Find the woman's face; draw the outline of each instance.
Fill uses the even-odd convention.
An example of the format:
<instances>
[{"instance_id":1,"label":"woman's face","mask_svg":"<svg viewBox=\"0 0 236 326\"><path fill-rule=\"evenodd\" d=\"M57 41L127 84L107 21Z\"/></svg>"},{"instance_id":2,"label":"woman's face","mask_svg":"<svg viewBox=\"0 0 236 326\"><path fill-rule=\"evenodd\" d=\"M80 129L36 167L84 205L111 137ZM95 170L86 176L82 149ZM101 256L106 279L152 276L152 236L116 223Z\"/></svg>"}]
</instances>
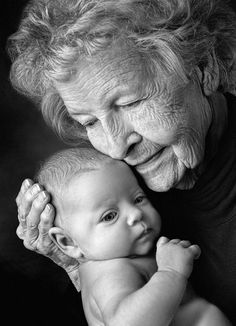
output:
<instances>
[{"instance_id":1,"label":"woman's face","mask_svg":"<svg viewBox=\"0 0 236 326\"><path fill-rule=\"evenodd\" d=\"M167 86L163 91L158 91L146 71L141 59L138 54L131 50L113 47L106 55L83 61L79 66L79 72L74 80L65 84L58 84L57 88L66 106L71 117L86 128L88 138L96 149L116 159L123 160L134 167L141 174L149 188L155 191L166 191L173 187L189 188L189 184L185 183L186 172L196 167L203 160L205 139L210 123L210 108L197 80L189 82L187 86L182 86L173 77L165 80ZM165 77L159 74L156 78L161 80Z\"/></svg>"}]
</instances>

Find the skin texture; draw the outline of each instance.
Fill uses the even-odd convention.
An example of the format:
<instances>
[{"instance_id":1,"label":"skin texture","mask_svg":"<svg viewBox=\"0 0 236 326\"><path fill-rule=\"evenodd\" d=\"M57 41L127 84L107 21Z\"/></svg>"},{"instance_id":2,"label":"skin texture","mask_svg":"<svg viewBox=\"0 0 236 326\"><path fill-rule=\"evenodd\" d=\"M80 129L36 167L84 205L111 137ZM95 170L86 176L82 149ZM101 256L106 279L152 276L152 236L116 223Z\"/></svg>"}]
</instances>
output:
<instances>
[{"instance_id":1,"label":"skin texture","mask_svg":"<svg viewBox=\"0 0 236 326\"><path fill-rule=\"evenodd\" d=\"M136 179L128 165L123 162L115 161L104 164L98 169L75 176L65 185L58 201L56 223L60 226L50 229L50 235L59 248L73 258L80 260L81 266L79 271L83 304L89 325L121 325L122 321L126 325L156 325L157 320L163 325L168 325L177 310L184 293L187 281L193 267L193 260L199 257L200 251L197 245L191 245L189 241L172 240L162 237L157 241L156 256L157 266L154 262L154 255L150 256L150 251L153 247L160 233L161 223L159 214L153 207L138 184Z\"/></svg>"},{"instance_id":2,"label":"skin texture","mask_svg":"<svg viewBox=\"0 0 236 326\"><path fill-rule=\"evenodd\" d=\"M174 239L170 240L165 237L160 237L156 245L156 263L153 255L148 255L160 233L161 224L159 215L145 196L130 168L123 161L114 161L102 165L99 169L87 172L76 176L65 185L58 201L56 222L58 226L50 229L49 233L53 243L69 257L78 259L81 264L77 278L72 277L77 286L81 278L83 305L89 325L136 325L156 325L157 320L162 325L168 325L176 315L179 321L175 325L186 325L186 315L189 325L193 325L192 318L188 316L188 309L183 305L179 307L185 291L188 278L193 268L193 261L199 257L200 253L199 247L185 240ZM207 316L210 305L203 301L202 308L197 310L198 316ZM216 309L213 313L214 320L214 326L218 324L220 312ZM197 309L191 306L191 316ZM213 324L209 322L200 324L208 326ZM229 324L220 322L220 326ZM34 186L36 193L38 187Z\"/></svg>"},{"instance_id":3,"label":"skin texture","mask_svg":"<svg viewBox=\"0 0 236 326\"><path fill-rule=\"evenodd\" d=\"M61 225L61 227L51 228L50 234L62 250L70 256L77 259L90 260L100 260L127 257L134 255L145 255L149 253L153 246L160 232L161 223L159 214L153 207L138 184L130 168L124 163L119 161L115 161L101 167L99 170L91 171L74 177L65 188L61 197L60 204L57 208L59 215L57 224Z\"/></svg>"},{"instance_id":4,"label":"skin texture","mask_svg":"<svg viewBox=\"0 0 236 326\"><path fill-rule=\"evenodd\" d=\"M227 123L227 105L223 94L217 92L219 81L219 70L214 56L210 56L208 66L201 72L197 67L195 77L186 87L179 87L181 81L168 79L169 85L161 93L155 92L156 86L146 80L152 81L146 70L142 69L144 63L139 64L140 58L130 50L122 51L121 47L90 61L84 61L80 68L81 72L69 83L57 85L58 90L63 98L72 117L83 124L91 121L91 127L87 126L88 137L96 148L116 158L124 159L128 164L134 165L137 171L141 173L149 187L157 191L165 191L173 186L184 189L193 187L196 180L195 175L195 169L190 171L187 167L195 166L202 161L204 152L206 132L208 140L208 154L216 150L223 131ZM19 225L17 229L17 236L23 240L26 248L40 253L50 258L66 270L76 287L78 261L64 254L55 244L48 235L49 230L53 227L55 214L54 208L50 203L50 196L39 184L34 184L32 180L28 179L23 182L17 200ZM110 93L115 94L113 98L107 97ZM166 149L158 154L163 145ZM153 160L148 159L153 156Z\"/></svg>"},{"instance_id":5,"label":"skin texture","mask_svg":"<svg viewBox=\"0 0 236 326\"><path fill-rule=\"evenodd\" d=\"M173 187L177 187L180 182L185 182L184 188L192 187L195 181L189 170L196 168L202 162L204 155L205 139L211 120L211 108L200 86L198 73L194 75L188 84L183 86L174 76L164 77L167 86L162 91L153 84L148 83L150 79L143 65L141 58L123 45L118 48L115 46L107 52L104 57L96 57L89 60L85 59L79 66L79 72L72 82L64 84L57 84L56 86L72 118L76 120L86 128L88 138L96 149L116 159L123 160L130 165L134 166L138 173L142 175L148 187L155 191L166 191ZM190 176L187 180L183 178L187 171Z\"/></svg>"},{"instance_id":6,"label":"skin texture","mask_svg":"<svg viewBox=\"0 0 236 326\"><path fill-rule=\"evenodd\" d=\"M153 255L145 256L138 256L130 258L121 258L99 261L87 261L81 265L80 271L82 290L83 305L89 325L141 325L156 325L157 321L161 325L169 325L171 320L179 310L179 305L184 294L188 278L192 270L193 264L193 260L198 257L200 250L197 245L192 245L187 241L181 241L177 239L170 240L161 236L156 245L156 263ZM181 321L178 325L185 325L182 317Z\"/></svg>"}]
</instances>

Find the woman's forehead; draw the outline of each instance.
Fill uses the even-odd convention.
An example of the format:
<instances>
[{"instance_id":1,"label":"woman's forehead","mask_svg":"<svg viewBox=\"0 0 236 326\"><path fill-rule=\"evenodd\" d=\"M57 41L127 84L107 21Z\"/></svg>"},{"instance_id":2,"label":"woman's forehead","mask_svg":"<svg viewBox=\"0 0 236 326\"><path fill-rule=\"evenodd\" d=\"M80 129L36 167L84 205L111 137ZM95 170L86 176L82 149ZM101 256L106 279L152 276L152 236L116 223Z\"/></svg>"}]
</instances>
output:
<instances>
[{"instance_id":1,"label":"woman's forehead","mask_svg":"<svg viewBox=\"0 0 236 326\"><path fill-rule=\"evenodd\" d=\"M139 54L134 52L131 48L121 52L121 49L111 48L110 50L104 53L104 55L98 55L91 58L85 58L78 64L77 73L72 80L66 83L57 83L57 88L64 101L71 106L73 102L77 101L81 102L89 100L95 96L100 96L104 101L106 97L112 96L116 92L123 91L128 88L132 91L138 91L143 89L148 81L148 76L146 72L144 61Z\"/></svg>"}]
</instances>

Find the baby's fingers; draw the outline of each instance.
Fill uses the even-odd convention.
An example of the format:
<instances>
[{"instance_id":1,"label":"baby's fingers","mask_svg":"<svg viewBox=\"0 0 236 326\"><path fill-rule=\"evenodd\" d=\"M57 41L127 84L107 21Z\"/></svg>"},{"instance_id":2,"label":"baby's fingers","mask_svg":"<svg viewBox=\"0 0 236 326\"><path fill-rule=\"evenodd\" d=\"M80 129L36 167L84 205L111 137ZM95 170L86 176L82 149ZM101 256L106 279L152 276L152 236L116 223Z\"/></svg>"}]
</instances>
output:
<instances>
[{"instance_id":1,"label":"baby's fingers","mask_svg":"<svg viewBox=\"0 0 236 326\"><path fill-rule=\"evenodd\" d=\"M170 241L167 237L161 236L158 240L156 246L158 248L164 245Z\"/></svg>"},{"instance_id":2,"label":"baby's fingers","mask_svg":"<svg viewBox=\"0 0 236 326\"><path fill-rule=\"evenodd\" d=\"M182 247L187 248L191 246L191 245L190 241L186 240L181 240L179 243Z\"/></svg>"},{"instance_id":3,"label":"baby's fingers","mask_svg":"<svg viewBox=\"0 0 236 326\"><path fill-rule=\"evenodd\" d=\"M192 252L194 256L194 259L198 259L200 257L201 251L200 247L197 245L191 245L189 248Z\"/></svg>"}]
</instances>

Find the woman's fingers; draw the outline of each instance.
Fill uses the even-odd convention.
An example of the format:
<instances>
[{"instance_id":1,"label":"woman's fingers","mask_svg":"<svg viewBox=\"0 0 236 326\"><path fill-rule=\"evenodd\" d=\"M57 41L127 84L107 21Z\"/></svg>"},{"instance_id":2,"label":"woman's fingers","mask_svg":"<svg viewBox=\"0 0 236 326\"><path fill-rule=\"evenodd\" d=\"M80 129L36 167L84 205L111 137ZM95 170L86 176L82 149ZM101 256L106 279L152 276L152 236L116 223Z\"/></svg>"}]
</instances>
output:
<instances>
[{"instance_id":1,"label":"woman's fingers","mask_svg":"<svg viewBox=\"0 0 236 326\"><path fill-rule=\"evenodd\" d=\"M31 209L32 203L39 193L39 192L43 191L43 188L38 184L33 184L27 188L25 192L21 191L17 199L18 205L18 211L20 223L24 221L28 215Z\"/></svg>"},{"instance_id":2,"label":"woman's fingers","mask_svg":"<svg viewBox=\"0 0 236 326\"><path fill-rule=\"evenodd\" d=\"M20 225L22 224L19 224L16 230L16 233L18 237L22 240L24 240L24 236L25 232L22 226Z\"/></svg>"},{"instance_id":3,"label":"woman's fingers","mask_svg":"<svg viewBox=\"0 0 236 326\"><path fill-rule=\"evenodd\" d=\"M39 230L39 225L41 221L41 215L43 212L47 204L50 199L49 194L45 191L41 191L37 196L32 202L30 211L29 212L26 220L27 224L25 235L25 239L24 244L27 248L32 250L37 249L38 244Z\"/></svg>"},{"instance_id":4,"label":"woman's fingers","mask_svg":"<svg viewBox=\"0 0 236 326\"><path fill-rule=\"evenodd\" d=\"M48 203L45 208L41 215L41 219L38 227L39 233L38 240L38 244L39 248L49 248L50 244L51 246L52 241L49 235L49 230L53 227L55 215L54 207L50 204Z\"/></svg>"},{"instance_id":5,"label":"woman's fingers","mask_svg":"<svg viewBox=\"0 0 236 326\"><path fill-rule=\"evenodd\" d=\"M24 200L24 197L27 191L32 187L33 183L33 181L29 179L25 179L27 180L24 180L21 186L21 188L16 198L16 202L18 210L18 219L20 224L23 229L23 231L26 227L26 215L23 208L25 206L21 204Z\"/></svg>"},{"instance_id":6,"label":"woman's fingers","mask_svg":"<svg viewBox=\"0 0 236 326\"><path fill-rule=\"evenodd\" d=\"M55 215L54 207L49 203L50 197L48 193L38 184L34 184L32 180L28 179L23 182L23 183L16 199L18 210L19 225L16 231L18 237L23 240L24 246L28 249L39 253L50 258L57 264L66 270L68 273L78 269L79 263L74 259L64 254L56 245L49 236L49 230L53 227Z\"/></svg>"},{"instance_id":7,"label":"woman's fingers","mask_svg":"<svg viewBox=\"0 0 236 326\"><path fill-rule=\"evenodd\" d=\"M16 204L19 206L21 203L22 197L29 188L33 185L33 181L30 179L25 179L22 183L20 190L16 198Z\"/></svg>"}]
</instances>

